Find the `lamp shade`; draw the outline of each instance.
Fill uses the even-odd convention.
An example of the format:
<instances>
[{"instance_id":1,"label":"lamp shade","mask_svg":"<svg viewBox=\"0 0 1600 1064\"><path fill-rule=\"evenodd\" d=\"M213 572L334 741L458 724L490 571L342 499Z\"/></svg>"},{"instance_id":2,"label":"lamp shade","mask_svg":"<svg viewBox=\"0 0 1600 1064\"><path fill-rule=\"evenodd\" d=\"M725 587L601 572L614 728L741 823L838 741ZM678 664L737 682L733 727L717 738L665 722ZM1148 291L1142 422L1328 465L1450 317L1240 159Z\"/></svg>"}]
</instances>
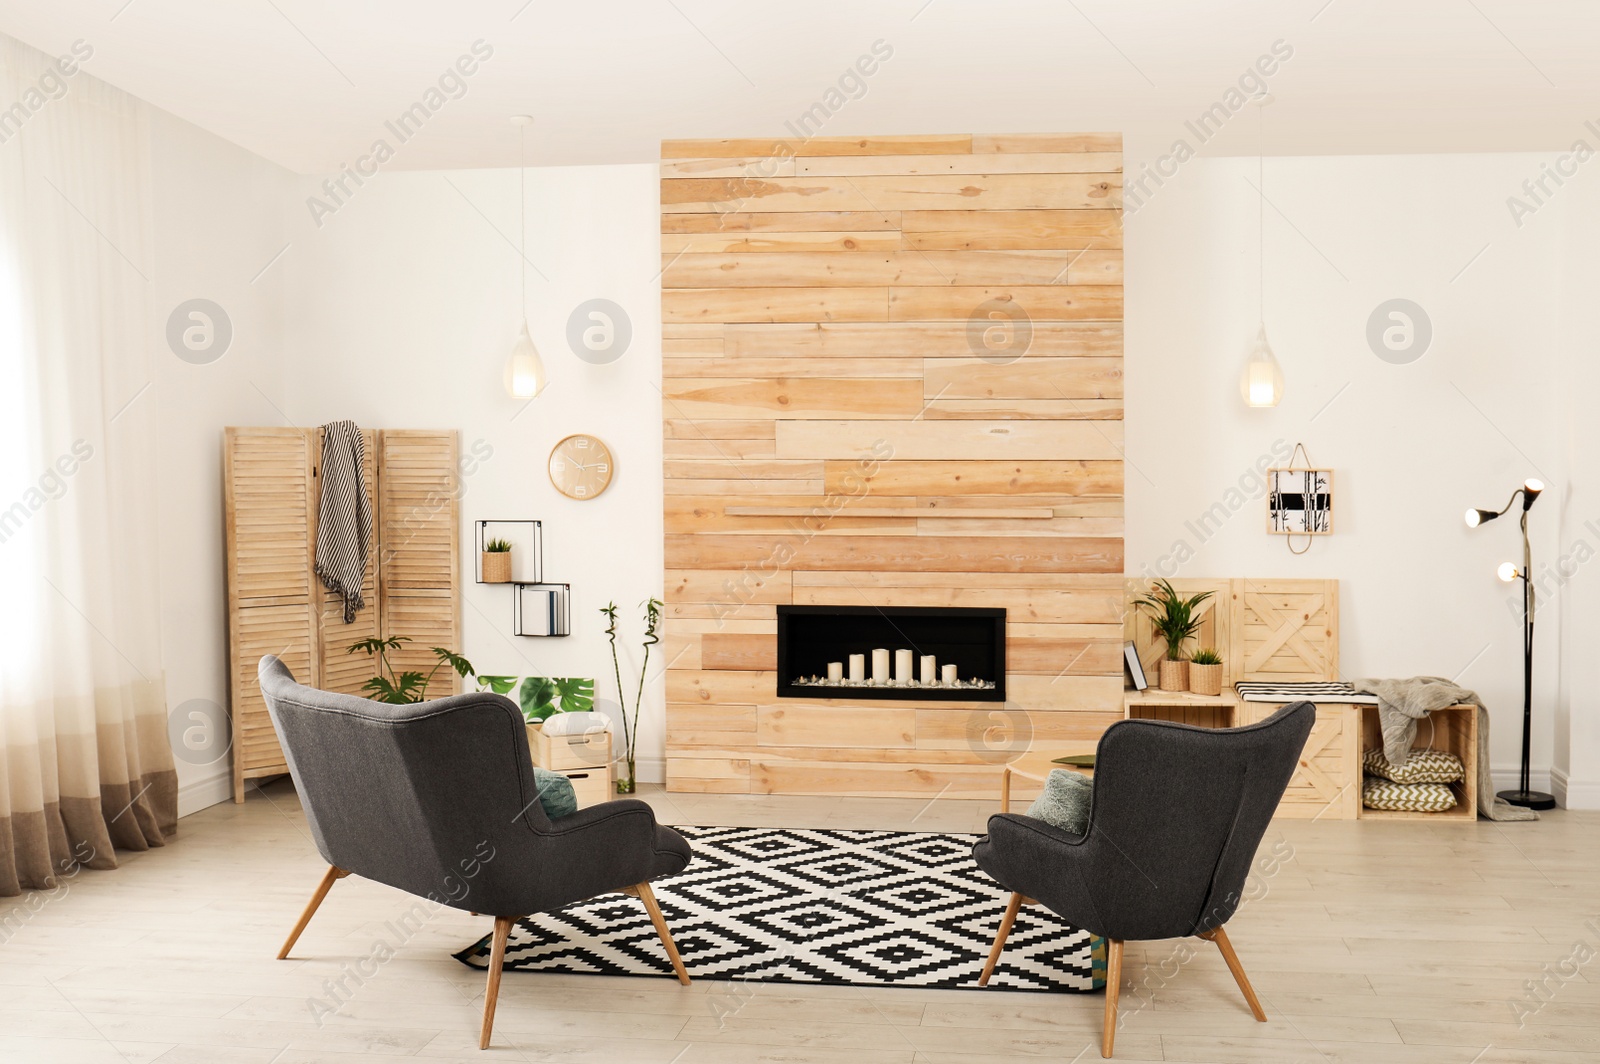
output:
<instances>
[{"instance_id":1,"label":"lamp shade","mask_svg":"<svg viewBox=\"0 0 1600 1064\"><path fill-rule=\"evenodd\" d=\"M531 337L525 320L507 362L505 374L505 386L510 396L520 399L530 399L539 395L547 384L546 371L541 357Z\"/></svg>"},{"instance_id":2,"label":"lamp shade","mask_svg":"<svg viewBox=\"0 0 1600 1064\"><path fill-rule=\"evenodd\" d=\"M1475 508L1466 510L1465 521L1469 528L1478 526L1493 520L1500 516L1498 512Z\"/></svg>"},{"instance_id":3,"label":"lamp shade","mask_svg":"<svg viewBox=\"0 0 1600 1064\"><path fill-rule=\"evenodd\" d=\"M1267 339L1263 323L1250 350L1248 361L1241 377L1241 392L1247 406L1254 408L1275 408L1281 400L1283 389L1283 373Z\"/></svg>"},{"instance_id":4,"label":"lamp shade","mask_svg":"<svg viewBox=\"0 0 1600 1064\"><path fill-rule=\"evenodd\" d=\"M1523 483L1523 507L1525 511L1531 508L1534 502L1544 489L1544 483L1538 479L1530 478Z\"/></svg>"}]
</instances>

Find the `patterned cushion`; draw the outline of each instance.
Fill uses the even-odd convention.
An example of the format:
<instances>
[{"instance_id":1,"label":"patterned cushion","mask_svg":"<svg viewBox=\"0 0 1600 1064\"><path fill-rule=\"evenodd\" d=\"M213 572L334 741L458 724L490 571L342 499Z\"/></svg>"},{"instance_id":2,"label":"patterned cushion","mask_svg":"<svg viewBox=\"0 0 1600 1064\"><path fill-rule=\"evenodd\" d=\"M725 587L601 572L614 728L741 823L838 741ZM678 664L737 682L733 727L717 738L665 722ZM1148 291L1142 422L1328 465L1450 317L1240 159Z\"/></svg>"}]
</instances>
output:
<instances>
[{"instance_id":1,"label":"patterned cushion","mask_svg":"<svg viewBox=\"0 0 1600 1064\"><path fill-rule=\"evenodd\" d=\"M1076 835L1085 835L1089 821L1093 783L1091 778L1080 773L1061 769L1053 769L1047 777L1044 790L1027 811L1026 815Z\"/></svg>"},{"instance_id":2,"label":"patterned cushion","mask_svg":"<svg viewBox=\"0 0 1600 1064\"><path fill-rule=\"evenodd\" d=\"M1464 764L1458 756L1448 752L1430 749L1414 749L1402 767L1397 767L1387 759L1382 749L1375 748L1367 751L1363 761L1363 767L1366 773L1400 784L1441 783L1457 782L1464 778Z\"/></svg>"},{"instance_id":3,"label":"patterned cushion","mask_svg":"<svg viewBox=\"0 0 1600 1064\"><path fill-rule=\"evenodd\" d=\"M1448 785L1441 783L1421 783L1405 784L1392 782L1381 777L1369 775L1364 778L1363 806L1376 810L1415 812L1445 812L1457 805L1454 793Z\"/></svg>"},{"instance_id":4,"label":"patterned cushion","mask_svg":"<svg viewBox=\"0 0 1600 1064\"><path fill-rule=\"evenodd\" d=\"M548 818L555 820L575 813L578 807L574 788L570 780L564 775L535 766L533 770L535 784L540 805Z\"/></svg>"}]
</instances>

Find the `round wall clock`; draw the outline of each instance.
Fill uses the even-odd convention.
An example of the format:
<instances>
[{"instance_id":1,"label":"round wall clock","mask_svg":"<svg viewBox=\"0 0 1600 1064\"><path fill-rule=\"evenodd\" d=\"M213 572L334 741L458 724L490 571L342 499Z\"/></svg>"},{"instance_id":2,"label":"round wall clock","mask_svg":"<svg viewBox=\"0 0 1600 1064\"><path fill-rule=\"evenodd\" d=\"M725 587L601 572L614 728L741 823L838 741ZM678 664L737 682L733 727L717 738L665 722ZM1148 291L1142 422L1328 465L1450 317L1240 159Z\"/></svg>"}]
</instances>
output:
<instances>
[{"instance_id":1,"label":"round wall clock","mask_svg":"<svg viewBox=\"0 0 1600 1064\"><path fill-rule=\"evenodd\" d=\"M568 436L557 443L551 452L547 472L554 487L567 497L577 500L588 500L597 497L607 489L613 477L615 462L607 446L598 438L582 433Z\"/></svg>"}]
</instances>

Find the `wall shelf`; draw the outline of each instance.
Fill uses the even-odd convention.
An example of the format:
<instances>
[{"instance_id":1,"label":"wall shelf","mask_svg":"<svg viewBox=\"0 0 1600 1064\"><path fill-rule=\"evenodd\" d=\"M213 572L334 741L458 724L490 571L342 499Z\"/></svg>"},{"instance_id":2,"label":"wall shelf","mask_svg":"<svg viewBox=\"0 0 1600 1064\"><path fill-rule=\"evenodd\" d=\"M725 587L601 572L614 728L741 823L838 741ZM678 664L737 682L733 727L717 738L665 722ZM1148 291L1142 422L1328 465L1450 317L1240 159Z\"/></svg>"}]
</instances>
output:
<instances>
[{"instance_id":1,"label":"wall shelf","mask_svg":"<svg viewBox=\"0 0 1600 1064\"><path fill-rule=\"evenodd\" d=\"M513 588L513 635L529 637L562 637L570 634L570 583L543 581L542 522L534 519L489 519L475 521L475 547L474 560L475 582L481 584L489 583ZM490 538L504 538L512 544L512 580L487 582L482 579L483 548Z\"/></svg>"},{"instance_id":2,"label":"wall shelf","mask_svg":"<svg viewBox=\"0 0 1600 1064\"><path fill-rule=\"evenodd\" d=\"M518 636L539 637L557 637L570 635L570 583L516 582L514 591L513 634Z\"/></svg>"},{"instance_id":3,"label":"wall shelf","mask_svg":"<svg viewBox=\"0 0 1600 1064\"><path fill-rule=\"evenodd\" d=\"M512 583L537 583L543 580L542 547L542 522L538 520L518 519L480 520L475 522L475 544L474 563L475 583L483 584L482 558L486 542L492 538L505 539L512 544Z\"/></svg>"}]
</instances>

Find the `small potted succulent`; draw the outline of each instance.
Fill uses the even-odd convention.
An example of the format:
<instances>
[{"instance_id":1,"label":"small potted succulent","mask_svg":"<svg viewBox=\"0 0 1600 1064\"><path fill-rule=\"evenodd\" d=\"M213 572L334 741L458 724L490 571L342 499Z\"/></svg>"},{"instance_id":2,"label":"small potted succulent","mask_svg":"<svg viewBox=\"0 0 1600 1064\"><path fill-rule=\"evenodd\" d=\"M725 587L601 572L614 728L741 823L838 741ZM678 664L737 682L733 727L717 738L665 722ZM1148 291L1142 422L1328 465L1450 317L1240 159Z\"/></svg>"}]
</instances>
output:
<instances>
[{"instance_id":1,"label":"small potted succulent","mask_svg":"<svg viewBox=\"0 0 1600 1064\"><path fill-rule=\"evenodd\" d=\"M1164 691L1186 691L1189 687L1189 662L1183 655L1184 644L1197 633L1201 622L1195 608L1213 594L1209 590L1186 598L1177 593L1168 580L1162 579L1153 584L1149 594L1135 601L1135 606L1149 613L1155 630L1166 643L1166 655L1160 663L1159 688Z\"/></svg>"},{"instance_id":2,"label":"small potted succulent","mask_svg":"<svg viewBox=\"0 0 1600 1064\"><path fill-rule=\"evenodd\" d=\"M1189 659L1189 690L1193 693L1201 695L1216 696L1221 694L1223 678L1223 663L1219 654L1212 648L1203 648L1192 654Z\"/></svg>"},{"instance_id":3,"label":"small potted succulent","mask_svg":"<svg viewBox=\"0 0 1600 1064\"><path fill-rule=\"evenodd\" d=\"M485 543L481 558L482 583L503 583L510 582L512 577L512 545L504 539L492 538Z\"/></svg>"}]
</instances>

